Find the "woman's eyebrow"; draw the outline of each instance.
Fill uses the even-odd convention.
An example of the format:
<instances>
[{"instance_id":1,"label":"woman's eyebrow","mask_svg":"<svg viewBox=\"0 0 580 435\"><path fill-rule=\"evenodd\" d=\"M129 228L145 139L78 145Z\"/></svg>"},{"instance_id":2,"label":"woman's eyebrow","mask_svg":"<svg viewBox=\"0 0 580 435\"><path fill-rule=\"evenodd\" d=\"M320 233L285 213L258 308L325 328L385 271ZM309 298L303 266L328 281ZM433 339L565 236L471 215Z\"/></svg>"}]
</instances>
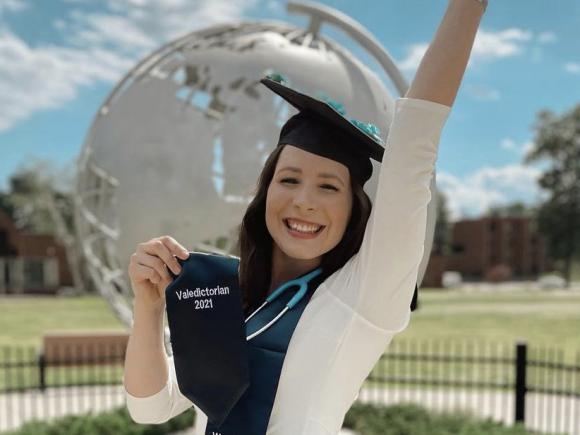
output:
<instances>
[{"instance_id":1,"label":"woman's eyebrow","mask_svg":"<svg viewBox=\"0 0 580 435\"><path fill-rule=\"evenodd\" d=\"M337 180L344 186L344 182L337 175L330 173L319 173L318 176L322 178L333 178ZM302 171L300 168L287 166L289 167L286 167L282 168L277 172L283 172L281 171L287 170L298 173L302 173Z\"/></svg>"}]
</instances>

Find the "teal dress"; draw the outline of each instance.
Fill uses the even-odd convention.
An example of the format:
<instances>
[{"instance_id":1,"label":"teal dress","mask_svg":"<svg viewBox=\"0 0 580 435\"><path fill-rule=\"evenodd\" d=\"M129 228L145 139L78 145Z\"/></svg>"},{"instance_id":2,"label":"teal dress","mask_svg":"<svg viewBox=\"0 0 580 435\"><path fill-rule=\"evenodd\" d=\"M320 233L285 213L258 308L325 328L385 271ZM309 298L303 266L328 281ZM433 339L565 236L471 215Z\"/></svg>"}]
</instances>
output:
<instances>
[{"instance_id":1,"label":"teal dress","mask_svg":"<svg viewBox=\"0 0 580 435\"><path fill-rule=\"evenodd\" d=\"M250 385L233 408L221 426L217 427L208 421L205 432L206 435L262 435L266 433L277 390L279 380L283 364L292 335L301 316L313 293L326 277L323 273L309 280L307 292L297 305L283 315L270 327L260 334L248 341L249 364L250 374ZM246 323L246 335L248 336L261 328L279 314L299 288L294 286L262 309ZM300 276L308 275L309 271Z\"/></svg>"}]
</instances>

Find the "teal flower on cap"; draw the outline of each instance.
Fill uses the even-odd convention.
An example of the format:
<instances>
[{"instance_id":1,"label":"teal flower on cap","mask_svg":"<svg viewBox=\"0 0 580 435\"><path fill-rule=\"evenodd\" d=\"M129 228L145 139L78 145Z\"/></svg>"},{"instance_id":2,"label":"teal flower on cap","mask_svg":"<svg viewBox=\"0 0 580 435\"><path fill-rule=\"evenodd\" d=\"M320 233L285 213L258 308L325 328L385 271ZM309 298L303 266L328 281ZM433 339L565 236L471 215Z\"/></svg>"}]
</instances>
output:
<instances>
[{"instance_id":1,"label":"teal flower on cap","mask_svg":"<svg viewBox=\"0 0 580 435\"><path fill-rule=\"evenodd\" d=\"M288 78L282 74L277 72L272 72L268 74L267 73L266 77L271 80L281 84L287 86L289 82Z\"/></svg>"},{"instance_id":2,"label":"teal flower on cap","mask_svg":"<svg viewBox=\"0 0 580 435\"><path fill-rule=\"evenodd\" d=\"M332 99L325 93L321 91L316 92L316 97L322 101L323 101L343 116L347 115L346 114L346 111L343 104L337 101Z\"/></svg>"},{"instance_id":3,"label":"teal flower on cap","mask_svg":"<svg viewBox=\"0 0 580 435\"><path fill-rule=\"evenodd\" d=\"M382 144L384 142L380 136L380 132L379 128L375 125L371 123L366 123L353 118L349 121L358 128Z\"/></svg>"},{"instance_id":4,"label":"teal flower on cap","mask_svg":"<svg viewBox=\"0 0 580 435\"><path fill-rule=\"evenodd\" d=\"M288 119L281 129L277 146L291 144L306 151L331 159L343 164L348 168L353 179L363 186L371 177L373 170L372 160L381 162L385 151L379 130L375 125L363 122L346 115L345 106L319 90L315 91L315 97L291 88L279 82L284 79L270 70L269 76L259 81L299 111Z\"/></svg>"},{"instance_id":5,"label":"teal flower on cap","mask_svg":"<svg viewBox=\"0 0 580 435\"><path fill-rule=\"evenodd\" d=\"M328 94L323 91L317 91L314 95L314 97L307 97L309 96L296 90L292 90L302 96L302 98L309 98L312 100L324 103L340 116L345 122L350 123L365 134L375 142L381 145L385 145L380 135L380 130L376 125L358 120L354 118L348 119L346 116L346 110L343 104L331 98ZM270 69L265 76L268 80L275 82L290 89L289 80L284 74ZM275 91L277 94L282 96L293 105L301 110L296 104L296 95L292 98L286 97L279 92ZM376 151L379 158L382 156L382 149ZM377 161L377 157L372 157L376 159Z\"/></svg>"}]
</instances>

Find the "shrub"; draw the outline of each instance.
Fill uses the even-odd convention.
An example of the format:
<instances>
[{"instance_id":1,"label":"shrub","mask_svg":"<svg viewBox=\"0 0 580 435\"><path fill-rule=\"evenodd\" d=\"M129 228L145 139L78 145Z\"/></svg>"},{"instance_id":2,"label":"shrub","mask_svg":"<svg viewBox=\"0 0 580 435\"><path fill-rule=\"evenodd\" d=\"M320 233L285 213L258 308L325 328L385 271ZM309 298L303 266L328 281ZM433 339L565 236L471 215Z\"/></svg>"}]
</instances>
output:
<instances>
[{"instance_id":1,"label":"shrub","mask_svg":"<svg viewBox=\"0 0 580 435\"><path fill-rule=\"evenodd\" d=\"M490 419L483 420L467 411L441 412L434 412L416 404L399 404L386 407L376 405L355 403L345 417L343 426L352 430L361 435L524 435L537 434L538 432L531 431L518 424L511 428Z\"/></svg>"},{"instance_id":2,"label":"shrub","mask_svg":"<svg viewBox=\"0 0 580 435\"><path fill-rule=\"evenodd\" d=\"M355 403L345 417L343 426L363 435L534 435L539 433L525 429L522 425L508 427L489 419L483 420L466 411L442 412L434 412L416 404L399 404L386 407L378 405ZM194 423L195 415L192 409L177 416L165 423L157 425L141 425L132 421L125 407L96 415L91 413L79 416L67 416L51 422L34 421L27 423L17 430L3 433L3 435L162 435L190 428Z\"/></svg>"},{"instance_id":3,"label":"shrub","mask_svg":"<svg viewBox=\"0 0 580 435\"><path fill-rule=\"evenodd\" d=\"M193 409L185 412L162 424L156 425L143 425L133 422L125 406L117 409L96 415L92 413L75 416L68 416L52 421L32 421L25 424L19 429L3 433L3 435L126 435L162 435L186 429L193 425L195 418Z\"/></svg>"}]
</instances>

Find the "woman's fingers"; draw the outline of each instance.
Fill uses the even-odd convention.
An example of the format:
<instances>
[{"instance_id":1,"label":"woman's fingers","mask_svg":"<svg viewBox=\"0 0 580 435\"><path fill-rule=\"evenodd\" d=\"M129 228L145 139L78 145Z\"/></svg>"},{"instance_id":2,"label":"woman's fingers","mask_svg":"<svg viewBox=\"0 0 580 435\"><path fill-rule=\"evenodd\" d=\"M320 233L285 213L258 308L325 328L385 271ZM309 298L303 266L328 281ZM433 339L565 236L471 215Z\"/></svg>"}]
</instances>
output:
<instances>
[{"instance_id":1,"label":"woman's fingers","mask_svg":"<svg viewBox=\"0 0 580 435\"><path fill-rule=\"evenodd\" d=\"M137 254L136 262L140 265L145 266L150 268L154 270L161 279L167 279L171 280L171 277L168 272L166 268L166 264L163 260L158 257L154 255L150 255L145 253ZM157 281L156 284L157 284L161 281Z\"/></svg>"},{"instance_id":2,"label":"woman's fingers","mask_svg":"<svg viewBox=\"0 0 580 435\"><path fill-rule=\"evenodd\" d=\"M139 248L142 252L151 256L158 256L176 276L181 272L181 267L172 253L169 249L165 244L163 238L158 238L146 243L140 245ZM143 264L150 264L148 263L142 263Z\"/></svg>"},{"instance_id":3,"label":"woman's fingers","mask_svg":"<svg viewBox=\"0 0 580 435\"><path fill-rule=\"evenodd\" d=\"M153 284L157 284L161 282L161 277L157 271L152 267L141 264L140 265L137 261L131 264L131 266L133 269L132 277L133 276L136 282L147 280L151 281Z\"/></svg>"},{"instance_id":4,"label":"woman's fingers","mask_svg":"<svg viewBox=\"0 0 580 435\"><path fill-rule=\"evenodd\" d=\"M160 239L173 255L175 255L184 260L189 257L189 253L187 249L180 244L173 238L169 236L164 236L160 238Z\"/></svg>"},{"instance_id":5,"label":"woman's fingers","mask_svg":"<svg viewBox=\"0 0 580 435\"><path fill-rule=\"evenodd\" d=\"M174 276L181 272L181 267L176 257L184 260L188 258L189 252L180 244L176 240L169 236L163 236L155 238L143 243L138 244L136 252L132 254L129 269L129 274L133 282L138 282L147 280L158 286L166 287L173 279L169 272L170 269Z\"/></svg>"}]
</instances>

